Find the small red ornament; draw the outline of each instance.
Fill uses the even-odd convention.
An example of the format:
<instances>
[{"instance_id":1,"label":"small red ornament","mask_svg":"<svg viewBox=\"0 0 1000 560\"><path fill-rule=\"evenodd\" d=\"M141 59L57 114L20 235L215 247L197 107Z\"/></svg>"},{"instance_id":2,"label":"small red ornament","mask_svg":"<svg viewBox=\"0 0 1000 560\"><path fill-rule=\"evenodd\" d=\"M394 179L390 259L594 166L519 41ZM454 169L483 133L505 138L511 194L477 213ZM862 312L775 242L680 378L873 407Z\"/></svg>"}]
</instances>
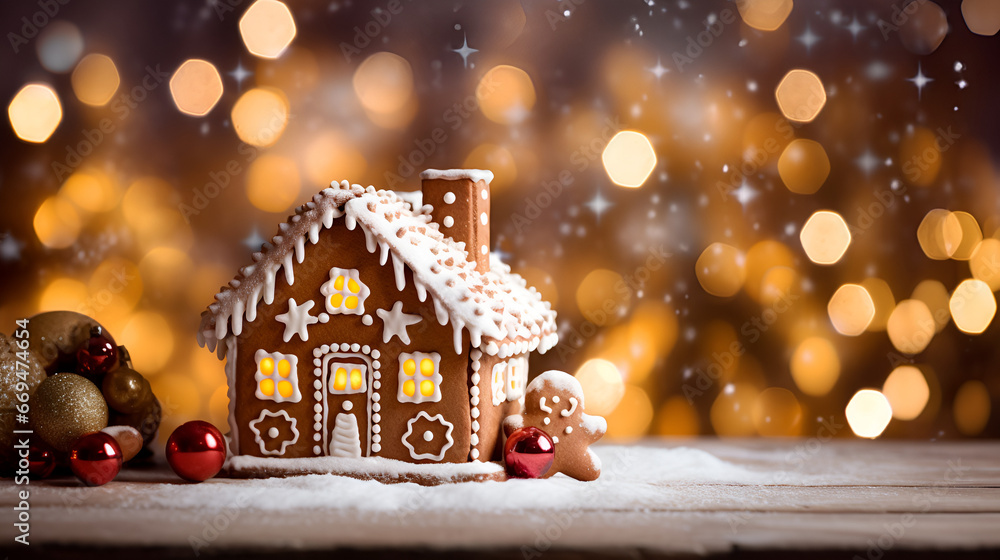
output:
<instances>
[{"instance_id":1,"label":"small red ornament","mask_svg":"<svg viewBox=\"0 0 1000 560\"><path fill-rule=\"evenodd\" d=\"M523 427L514 431L508 438L504 447L504 460L508 476L515 478L538 478L546 474L554 462L554 444L551 438L543 431L534 427Z\"/></svg>"},{"instance_id":2,"label":"small red ornament","mask_svg":"<svg viewBox=\"0 0 1000 560\"><path fill-rule=\"evenodd\" d=\"M118 348L112 339L98 326L94 326L91 330L91 337L77 350L77 373L92 380L98 379L113 368L116 364L118 359Z\"/></svg>"},{"instance_id":3,"label":"small red ornament","mask_svg":"<svg viewBox=\"0 0 1000 560\"><path fill-rule=\"evenodd\" d=\"M37 480L48 478L52 473L56 466L56 461L55 454L50 448L34 445L30 445L28 453L28 472L30 478Z\"/></svg>"},{"instance_id":4,"label":"small red ornament","mask_svg":"<svg viewBox=\"0 0 1000 560\"><path fill-rule=\"evenodd\" d=\"M174 472L183 479L194 482L200 482L213 477L221 470L226 458L226 444L220 431L210 423L202 421L192 421L179 426L169 437L166 447L166 458Z\"/></svg>"},{"instance_id":5,"label":"small red ornament","mask_svg":"<svg viewBox=\"0 0 1000 560\"><path fill-rule=\"evenodd\" d=\"M106 484L115 478L120 471L123 463L122 452L118 443L112 436L103 432L94 432L80 437L73 445L69 455L69 461L71 469L76 476L88 486L100 486Z\"/></svg>"}]
</instances>

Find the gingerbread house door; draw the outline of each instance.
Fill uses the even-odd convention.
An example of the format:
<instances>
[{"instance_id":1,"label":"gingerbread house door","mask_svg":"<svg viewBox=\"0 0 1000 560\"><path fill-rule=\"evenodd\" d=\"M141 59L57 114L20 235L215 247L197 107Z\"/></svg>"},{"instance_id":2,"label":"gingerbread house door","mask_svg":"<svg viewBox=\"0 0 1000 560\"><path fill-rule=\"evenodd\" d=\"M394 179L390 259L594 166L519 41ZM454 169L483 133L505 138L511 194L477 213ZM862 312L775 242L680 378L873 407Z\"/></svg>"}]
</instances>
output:
<instances>
[{"instance_id":1,"label":"gingerbread house door","mask_svg":"<svg viewBox=\"0 0 1000 560\"><path fill-rule=\"evenodd\" d=\"M370 404L372 367L368 355L353 353L331 353L325 355L322 362L323 398L323 420L324 450L327 455L339 457L362 457L370 454Z\"/></svg>"}]
</instances>

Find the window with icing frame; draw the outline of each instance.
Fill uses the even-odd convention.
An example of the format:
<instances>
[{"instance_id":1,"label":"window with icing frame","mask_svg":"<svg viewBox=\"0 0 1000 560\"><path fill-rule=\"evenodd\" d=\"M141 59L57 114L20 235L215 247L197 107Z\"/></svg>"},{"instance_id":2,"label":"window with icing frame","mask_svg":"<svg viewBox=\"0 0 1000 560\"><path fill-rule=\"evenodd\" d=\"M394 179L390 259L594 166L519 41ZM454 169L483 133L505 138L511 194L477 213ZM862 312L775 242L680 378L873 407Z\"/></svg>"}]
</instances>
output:
<instances>
[{"instance_id":1,"label":"window with icing frame","mask_svg":"<svg viewBox=\"0 0 1000 560\"><path fill-rule=\"evenodd\" d=\"M524 395L527 382L528 366L528 360L524 357L511 358L507 363L505 388L507 401L514 401L519 399Z\"/></svg>"},{"instance_id":2,"label":"window with icing frame","mask_svg":"<svg viewBox=\"0 0 1000 560\"><path fill-rule=\"evenodd\" d=\"M441 388L442 377L440 373L440 365L441 357L438 353L413 352L415 353L400 353L399 358L398 388L397 397L400 403L415 403L438 402L442 399Z\"/></svg>"},{"instance_id":3,"label":"window with icing frame","mask_svg":"<svg viewBox=\"0 0 1000 560\"><path fill-rule=\"evenodd\" d=\"M360 280L358 270L333 267L329 273L330 279L321 286L320 291L324 298L326 311L331 314L361 315L365 313L365 300L370 294L370 290L365 283Z\"/></svg>"},{"instance_id":4,"label":"window with icing frame","mask_svg":"<svg viewBox=\"0 0 1000 560\"><path fill-rule=\"evenodd\" d=\"M277 352L270 352L260 349L255 354L256 369L255 376L256 389L255 396L261 400L269 400L278 403L288 402L293 403L299 402L301 398L298 385L297 366L298 357L293 354L284 354Z\"/></svg>"},{"instance_id":5,"label":"window with icing frame","mask_svg":"<svg viewBox=\"0 0 1000 560\"><path fill-rule=\"evenodd\" d=\"M339 394L344 395L362 393L367 390L367 365L363 363L337 362L330 362L327 367L329 374L329 392L332 394Z\"/></svg>"}]
</instances>

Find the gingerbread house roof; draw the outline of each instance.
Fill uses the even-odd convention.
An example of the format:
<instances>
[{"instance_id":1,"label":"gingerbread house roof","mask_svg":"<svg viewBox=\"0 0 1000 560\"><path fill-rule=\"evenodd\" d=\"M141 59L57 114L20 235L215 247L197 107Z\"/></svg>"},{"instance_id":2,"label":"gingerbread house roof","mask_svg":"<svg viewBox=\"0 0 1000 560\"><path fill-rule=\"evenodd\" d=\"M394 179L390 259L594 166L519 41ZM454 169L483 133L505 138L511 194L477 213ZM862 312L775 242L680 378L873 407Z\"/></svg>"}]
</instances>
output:
<instances>
[{"instance_id":1,"label":"gingerbread house roof","mask_svg":"<svg viewBox=\"0 0 1000 560\"><path fill-rule=\"evenodd\" d=\"M289 285L294 284L294 265L304 261L306 243L318 243L321 230L331 228L337 218L344 217L346 227L351 230L361 226L369 253L378 253L381 266L390 263L398 290L405 289L405 267L411 270L418 298L424 302L430 295L439 323L453 325L455 352L461 352L462 331L467 329L473 346L503 358L528 351L545 352L557 342L555 313L537 291L493 254L489 271L482 273L475 270L475 263L469 261L465 246L440 233L438 224L431 220L431 206L420 206L420 198L411 194L401 195L389 190L379 190L342 181L315 195L312 201L298 208L269 243L253 255L253 264L242 268L237 276L215 296L215 300L203 314L198 336L199 344L215 350L219 341L242 332L244 322L255 321L258 301L273 303L276 277L282 271Z\"/></svg>"}]
</instances>

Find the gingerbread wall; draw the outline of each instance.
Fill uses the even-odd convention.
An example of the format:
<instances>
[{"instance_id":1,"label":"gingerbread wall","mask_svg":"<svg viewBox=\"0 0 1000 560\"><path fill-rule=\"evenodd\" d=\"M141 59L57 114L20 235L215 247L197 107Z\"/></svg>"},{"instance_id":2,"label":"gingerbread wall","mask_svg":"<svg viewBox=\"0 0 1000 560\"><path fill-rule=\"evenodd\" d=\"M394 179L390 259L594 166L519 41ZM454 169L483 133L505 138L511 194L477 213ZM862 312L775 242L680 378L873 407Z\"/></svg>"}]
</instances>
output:
<instances>
[{"instance_id":1,"label":"gingerbread wall","mask_svg":"<svg viewBox=\"0 0 1000 560\"><path fill-rule=\"evenodd\" d=\"M284 413L294 420L299 439L285 447L282 457L316 457L316 445L322 446L322 432L331 430L337 410L331 410L323 428L317 432L316 407L322 400L315 384L316 350L347 343L351 349L369 347L371 362L376 365L381 379L368 379L373 388L372 405L378 403L377 446L371 446L372 455L412 462L437 463L434 458L414 459L414 454L432 458L446 446L441 462L467 462L470 448L470 402L468 384L469 353L455 354L452 327L438 325L430 297L423 303L417 298L410 270L406 269L406 287L401 293L395 285L391 264L379 266L377 254L368 253L362 229L347 230L340 218L331 229L322 230L318 244L306 244L304 263L294 264L294 282L290 287L283 272L278 272L274 301L271 305L258 304L258 316L238 337L235 414L241 454L264 456L258 437L248 426L268 411L256 425L267 450L274 453L282 441L291 439L290 423L284 419ZM285 325L275 318L289 312L290 297L299 305L311 300L315 302L309 313L314 316L324 311L325 297L319 290L330 278L330 267L359 270L359 279L371 290L364 302L365 315L372 317L369 325L363 315L329 314L329 322L307 325L308 341L303 341L297 333L289 342L282 341ZM441 401L418 404L398 401L400 352L440 353ZM296 356L299 401L278 403L257 398L256 357L258 350ZM402 302L402 313L419 316L421 321L405 328L411 342L405 345L397 335L383 343L383 320L375 310L391 311L396 302ZM410 420L418 417L409 438L413 453L402 441ZM369 399L363 398L354 407L360 422L367 412L358 410ZM362 456L367 454L369 441L367 434L361 433ZM500 431L497 423L491 421L490 431ZM469 347L468 333L464 333L464 349ZM452 426L449 446L446 422ZM366 426L359 426L359 431L366 432Z\"/></svg>"}]
</instances>

